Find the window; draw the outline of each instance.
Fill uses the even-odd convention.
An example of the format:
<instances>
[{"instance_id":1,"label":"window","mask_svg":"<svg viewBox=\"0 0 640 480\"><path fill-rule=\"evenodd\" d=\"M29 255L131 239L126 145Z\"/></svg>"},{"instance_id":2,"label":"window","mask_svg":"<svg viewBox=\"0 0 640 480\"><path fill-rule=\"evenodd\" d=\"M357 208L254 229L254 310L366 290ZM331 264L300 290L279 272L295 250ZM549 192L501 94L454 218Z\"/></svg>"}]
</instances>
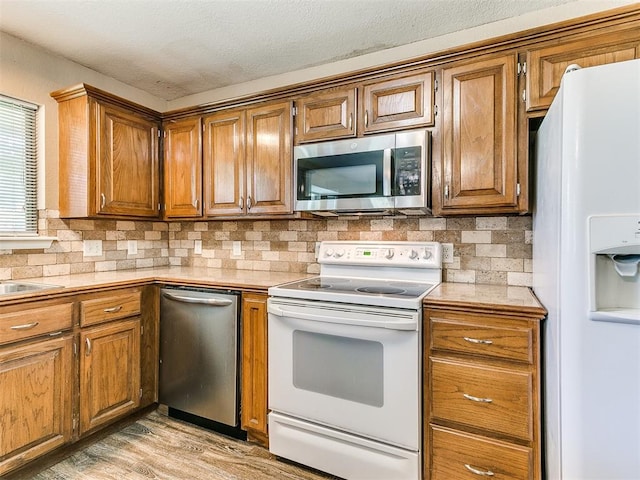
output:
<instances>
[{"instance_id":1,"label":"window","mask_svg":"<svg viewBox=\"0 0 640 480\"><path fill-rule=\"evenodd\" d=\"M37 171L36 122L37 106L0 95L0 236L22 234L37 234Z\"/></svg>"}]
</instances>

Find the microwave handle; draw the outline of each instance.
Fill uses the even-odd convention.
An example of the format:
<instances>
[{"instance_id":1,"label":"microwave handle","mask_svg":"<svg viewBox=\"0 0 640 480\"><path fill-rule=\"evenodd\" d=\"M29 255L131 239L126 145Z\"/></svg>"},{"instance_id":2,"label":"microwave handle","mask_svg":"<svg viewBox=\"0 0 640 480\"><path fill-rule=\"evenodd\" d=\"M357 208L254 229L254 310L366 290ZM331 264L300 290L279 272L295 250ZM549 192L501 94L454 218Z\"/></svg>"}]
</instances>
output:
<instances>
[{"instance_id":1,"label":"microwave handle","mask_svg":"<svg viewBox=\"0 0 640 480\"><path fill-rule=\"evenodd\" d=\"M383 150L383 197L391 197L391 177L392 155L392 149L388 148Z\"/></svg>"}]
</instances>

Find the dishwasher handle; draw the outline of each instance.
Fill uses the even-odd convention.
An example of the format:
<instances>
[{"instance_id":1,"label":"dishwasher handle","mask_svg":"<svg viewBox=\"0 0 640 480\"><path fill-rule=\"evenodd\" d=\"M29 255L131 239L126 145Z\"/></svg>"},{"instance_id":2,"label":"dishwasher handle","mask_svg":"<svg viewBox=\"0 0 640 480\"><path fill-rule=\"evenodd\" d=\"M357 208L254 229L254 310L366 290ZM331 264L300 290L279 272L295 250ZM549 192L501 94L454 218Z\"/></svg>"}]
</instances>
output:
<instances>
[{"instance_id":1,"label":"dishwasher handle","mask_svg":"<svg viewBox=\"0 0 640 480\"><path fill-rule=\"evenodd\" d=\"M228 299L208 298L196 297L192 297L180 295L176 295L168 292L162 292L163 296L168 299L171 300L184 303L199 304L211 306L228 306L233 304L233 301Z\"/></svg>"}]
</instances>

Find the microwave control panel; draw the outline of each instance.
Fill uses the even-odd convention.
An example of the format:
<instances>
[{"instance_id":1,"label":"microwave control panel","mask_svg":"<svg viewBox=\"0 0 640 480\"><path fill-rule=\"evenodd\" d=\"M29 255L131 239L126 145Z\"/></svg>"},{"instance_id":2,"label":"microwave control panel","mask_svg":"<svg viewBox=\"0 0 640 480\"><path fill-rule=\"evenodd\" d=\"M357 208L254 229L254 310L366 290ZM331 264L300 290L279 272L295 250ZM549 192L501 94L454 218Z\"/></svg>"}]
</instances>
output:
<instances>
[{"instance_id":1,"label":"microwave control panel","mask_svg":"<svg viewBox=\"0 0 640 480\"><path fill-rule=\"evenodd\" d=\"M421 195L421 180L422 176L421 165L422 149L418 146L413 147L396 148L394 158L394 196L406 196Z\"/></svg>"}]
</instances>

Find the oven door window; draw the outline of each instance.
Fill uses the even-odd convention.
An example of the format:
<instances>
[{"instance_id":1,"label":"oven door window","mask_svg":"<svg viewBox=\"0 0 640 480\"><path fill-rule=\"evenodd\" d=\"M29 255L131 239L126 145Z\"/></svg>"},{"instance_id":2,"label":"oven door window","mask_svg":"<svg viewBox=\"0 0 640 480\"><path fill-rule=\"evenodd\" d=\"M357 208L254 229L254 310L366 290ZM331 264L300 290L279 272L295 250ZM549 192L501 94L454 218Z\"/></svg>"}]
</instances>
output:
<instances>
[{"instance_id":1,"label":"oven door window","mask_svg":"<svg viewBox=\"0 0 640 480\"><path fill-rule=\"evenodd\" d=\"M383 179L384 150L299 159L297 168L298 182L297 200L313 200L368 197L379 197L384 196Z\"/></svg>"},{"instance_id":2,"label":"oven door window","mask_svg":"<svg viewBox=\"0 0 640 480\"><path fill-rule=\"evenodd\" d=\"M296 388L376 407L382 407L384 400L383 345L379 342L297 330L293 334L293 383Z\"/></svg>"}]
</instances>

